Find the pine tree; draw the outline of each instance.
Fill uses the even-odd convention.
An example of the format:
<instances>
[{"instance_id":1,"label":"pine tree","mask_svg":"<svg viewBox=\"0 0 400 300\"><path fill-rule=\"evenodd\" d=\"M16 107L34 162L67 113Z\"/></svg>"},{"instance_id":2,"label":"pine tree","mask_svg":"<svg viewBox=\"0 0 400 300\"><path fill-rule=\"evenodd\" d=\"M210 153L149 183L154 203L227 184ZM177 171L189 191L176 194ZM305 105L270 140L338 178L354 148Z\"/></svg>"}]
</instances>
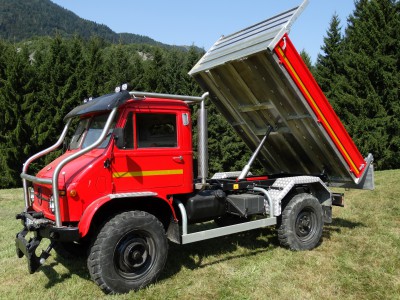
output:
<instances>
[{"instance_id":1,"label":"pine tree","mask_svg":"<svg viewBox=\"0 0 400 300\"><path fill-rule=\"evenodd\" d=\"M121 43L117 45L112 45L109 50L106 57L104 58L105 62L106 72L109 76L106 76L107 81L104 83L107 90L112 91L116 88L115 87L125 83L131 84L134 76L135 76L135 70L129 54L126 49Z\"/></svg>"},{"instance_id":2,"label":"pine tree","mask_svg":"<svg viewBox=\"0 0 400 300\"><path fill-rule=\"evenodd\" d=\"M338 96L336 94L336 87L339 81L343 79L343 57L342 44L343 38L341 32L340 20L337 14L335 13L331 20L329 28L324 39L324 43L321 49L323 53L318 55L315 70L315 77L325 95L331 102L335 109L335 102Z\"/></svg>"},{"instance_id":3,"label":"pine tree","mask_svg":"<svg viewBox=\"0 0 400 300\"><path fill-rule=\"evenodd\" d=\"M166 62L166 74L165 83L168 93L177 94L183 94L184 88L184 81L182 75L183 63L185 54L180 51L176 49L172 49L172 50L168 52Z\"/></svg>"},{"instance_id":4,"label":"pine tree","mask_svg":"<svg viewBox=\"0 0 400 300\"><path fill-rule=\"evenodd\" d=\"M63 127L63 119L66 114L75 103L71 103L72 94L74 94L78 84L79 80L73 77L74 73L79 72L79 62L71 63L71 59L76 59L82 56L78 53L79 49L74 41L72 44L76 46L74 49L74 56L70 52L71 49L66 41L59 36L50 41L49 51L38 56L36 61L37 75L40 79L40 89L37 102L35 104L37 111L35 118L36 125L34 129L36 138L35 143L40 146L45 147L49 147L59 135Z\"/></svg>"},{"instance_id":5,"label":"pine tree","mask_svg":"<svg viewBox=\"0 0 400 300\"><path fill-rule=\"evenodd\" d=\"M103 50L106 46L104 41L96 37L91 38L87 47L85 58L85 66L86 64L85 72L84 89L86 93L86 97L96 97L101 95L105 93L109 93L111 90L104 88L107 78L110 74L107 73L105 66L105 59L103 54Z\"/></svg>"},{"instance_id":6,"label":"pine tree","mask_svg":"<svg viewBox=\"0 0 400 300\"><path fill-rule=\"evenodd\" d=\"M168 89L166 87L166 81L165 81L167 73L166 70L166 64L162 49L157 47L156 47L152 55L152 58L148 66L145 70L145 75L146 89L152 92L161 93L168 93Z\"/></svg>"},{"instance_id":7,"label":"pine tree","mask_svg":"<svg viewBox=\"0 0 400 300\"><path fill-rule=\"evenodd\" d=\"M64 108L62 112L63 116L67 113L78 104L81 104L82 101L87 95L84 89L85 73L86 63L84 57L85 52L84 49L84 42L79 36L75 36L74 38L67 43L68 51L68 61L65 63L69 66L69 71L68 78L63 87L61 91L64 99Z\"/></svg>"},{"instance_id":8,"label":"pine tree","mask_svg":"<svg viewBox=\"0 0 400 300\"><path fill-rule=\"evenodd\" d=\"M132 61L132 65L134 72L131 80L131 84L134 90L140 91L144 91L145 89L145 81L144 76L145 78L145 72L143 64L143 60L137 52L136 51L132 54L133 56Z\"/></svg>"},{"instance_id":9,"label":"pine tree","mask_svg":"<svg viewBox=\"0 0 400 300\"><path fill-rule=\"evenodd\" d=\"M185 57L182 70L182 76L184 84L184 89L181 93L188 95L199 96L202 92L201 88L199 86L196 82L192 77L188 75L188 73L200 59L204 54L204 52L200 52L193 46L191 46Z\"/></svg>"},{"instance_id":10,"label":"pine tree","mask_svg":"<svg viewBox=\"0 0 400 300\"><path fill-rule=\"evenodd\" d=\"M21 182L19 175L21 171L22 164L28 157L31 150L30 141L32 133L32 123L30 122L32 114L32 103L36 102L35 94L37 85L35 81L34 70L30 58L30 53L26 47L20 48L11 48L8 53L4 53L8 59L8 63L4 71L4 77L1 81L2 85L0 89L0 105L2 108L2 124L0 150L0 168L2 172L0 179L0 188L14 187Z\"/></svg>"},{"instance_id":11,"label":"pine tree","mask_svg":"<svg viewBox=\"0 0 400 300\"><path fill-rule=\"evenodd\" d=\"M3 89L6 83L6 72L7 66L9 63L9 58L11 54L12 51L10 46L4 42L0 41L0 53L2 53L2 55L0 55L0 91ZM4 109L0 114L0 145L4 143L5 139L5 133L8 129L6 126ZM0 103L1 107L5 107L7 104L7 100L2 97L0 97Z\"/></svg>"},{"instance_id":12,"label":"pine tree","mask_svg":"<svg viewBox=\"0 0 400 300\"><path fill-rule=\"evenodd\" d=\"M314 66L313 66L311 57L304 49L299 52L301 53L299 53L303 61L306 65L309 70L313 73L314 73Z\"/></svg>"},{"instance_id":13,"label":"pine tree","mask_svg":"<svg viewBox=\"0 0 400 300\"><path fill-rule=\"evenodd\" d=\"M374 155L376 163L379 169L395 168L400 167L400 145L399 141L400 127L400 111L398 102L399 96L399 34L400 30L399 17L399 2L392 0L361 0L356 3L356 9L350 17L348 26L343 44L343 75L340 79L332 82L338 82L337 93L335 101L338 113L364 155L371 151Z\"/></svg>"}]
</instances>

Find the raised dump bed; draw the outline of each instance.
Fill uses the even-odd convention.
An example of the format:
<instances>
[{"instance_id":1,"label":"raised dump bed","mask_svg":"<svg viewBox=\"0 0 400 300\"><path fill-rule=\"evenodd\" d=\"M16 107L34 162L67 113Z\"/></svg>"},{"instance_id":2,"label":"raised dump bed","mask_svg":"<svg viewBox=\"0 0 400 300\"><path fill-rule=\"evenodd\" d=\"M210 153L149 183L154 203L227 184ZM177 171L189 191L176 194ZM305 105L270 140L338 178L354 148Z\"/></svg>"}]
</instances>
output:
<instances>
[{"instance_id":1,"label":"raised dump bed","mask_svg":"<svg viewBox=\"0 0 400 300\"><path fill-rule=\"evenodd\" d=\"M305 1L300 6L227 36L223 36L213 45L189 73L210 95L213 102L252 151L257 148L270 125L274 128L258 157L266 170L271 174L309 175L322 177L329 185L369 189L373 189L373 157L369 153L365 159L357 148L290 40L288 34L290 27L309 2Z\"/></svg>"}]
</instances>

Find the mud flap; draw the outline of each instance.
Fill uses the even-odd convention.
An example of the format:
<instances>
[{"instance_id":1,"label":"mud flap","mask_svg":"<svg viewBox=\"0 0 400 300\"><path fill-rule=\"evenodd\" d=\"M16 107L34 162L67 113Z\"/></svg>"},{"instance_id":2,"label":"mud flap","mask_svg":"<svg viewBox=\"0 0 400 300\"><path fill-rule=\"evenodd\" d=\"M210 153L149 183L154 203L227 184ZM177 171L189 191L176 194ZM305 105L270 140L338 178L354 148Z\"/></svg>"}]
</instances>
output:
<instances>
[{"instance_id":1,"label":"mud flap","mask_svg":"<svg viewBox=\"0 0 400 300\"><path fill-rule=\"evenodd\" d=\"M326 206L322 205L323 214L323 218L324 222L325 223L329 224L332 223L332 207L330 206Z\"/></svg>"},{"instance_id":2,"label":"mud flap","mask_svg":"<svg viewBox=\"0 0 400 300\"><path fill-rule=\"evenodd\" d=\"M167 236L170 241L177 244L181 244L179 224L172 218L171 217L171 221L167 231Z\"/></svg>"}]
</instances>

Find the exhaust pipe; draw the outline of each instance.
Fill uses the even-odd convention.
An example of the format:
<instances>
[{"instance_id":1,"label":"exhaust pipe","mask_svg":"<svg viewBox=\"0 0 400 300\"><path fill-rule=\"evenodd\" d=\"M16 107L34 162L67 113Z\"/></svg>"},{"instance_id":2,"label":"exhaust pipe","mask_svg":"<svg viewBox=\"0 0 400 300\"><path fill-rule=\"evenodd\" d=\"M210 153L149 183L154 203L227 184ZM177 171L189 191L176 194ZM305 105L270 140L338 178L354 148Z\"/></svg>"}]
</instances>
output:
<instances>
[{"instance_id":1,"label":"exhaust pipe","mask_svg":"<svg viewBox=\"0 0 400 300\"><path fill-rule=\"evenodd\" d=\"M208 140L207 117L207 112L205 108L205 98L208 94L204 96L201 102L200 110L198 112L198 178L201 178L201 182L204 187L206 185L206 181L208 174Z\"/></svg>"}]
</instances>

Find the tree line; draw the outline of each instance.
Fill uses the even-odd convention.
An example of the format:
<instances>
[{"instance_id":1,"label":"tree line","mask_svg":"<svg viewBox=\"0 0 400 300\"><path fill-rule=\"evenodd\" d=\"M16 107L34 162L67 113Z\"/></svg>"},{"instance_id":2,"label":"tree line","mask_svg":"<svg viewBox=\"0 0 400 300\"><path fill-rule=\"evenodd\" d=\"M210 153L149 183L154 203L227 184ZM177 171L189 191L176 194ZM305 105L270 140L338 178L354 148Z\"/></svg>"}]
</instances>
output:
<instances>
[{"instance_id":1,"label":"tree line","mask_svg":"<svg viewBox=\"0 0 400 300\"><path fill-rule=\"evenodd\" d=\"M0 188L20 186L22 165L29 156L53 144L64 127L63 117L84 99L112 92L117 85L127 82L136 90L189 95L201 95L202 91L187 73L204 53L194 46L185 51L180 48L170 48L141 44L112 44L99 38L84 39L78 36L71 38L56 36L52 38L35 38L15 44L0 39L0 171ZM364 156L369 152L374 154L376 166L380 169L400 168L400 153L399 50L400 32L399 1L389 0L361 0L356 2L355 10L348 20L344 35L337 15L333 16L316 63L312 65L304 50L301 55L308 63L317 80ZM246 147L211 103L207 103L209 110L209 141L210 173L226 170L240 170L251 155ZM55 152L44 159L41 164L32 164L32 173L56 157L61 152Z\"/></svg>"}]
</instances>

